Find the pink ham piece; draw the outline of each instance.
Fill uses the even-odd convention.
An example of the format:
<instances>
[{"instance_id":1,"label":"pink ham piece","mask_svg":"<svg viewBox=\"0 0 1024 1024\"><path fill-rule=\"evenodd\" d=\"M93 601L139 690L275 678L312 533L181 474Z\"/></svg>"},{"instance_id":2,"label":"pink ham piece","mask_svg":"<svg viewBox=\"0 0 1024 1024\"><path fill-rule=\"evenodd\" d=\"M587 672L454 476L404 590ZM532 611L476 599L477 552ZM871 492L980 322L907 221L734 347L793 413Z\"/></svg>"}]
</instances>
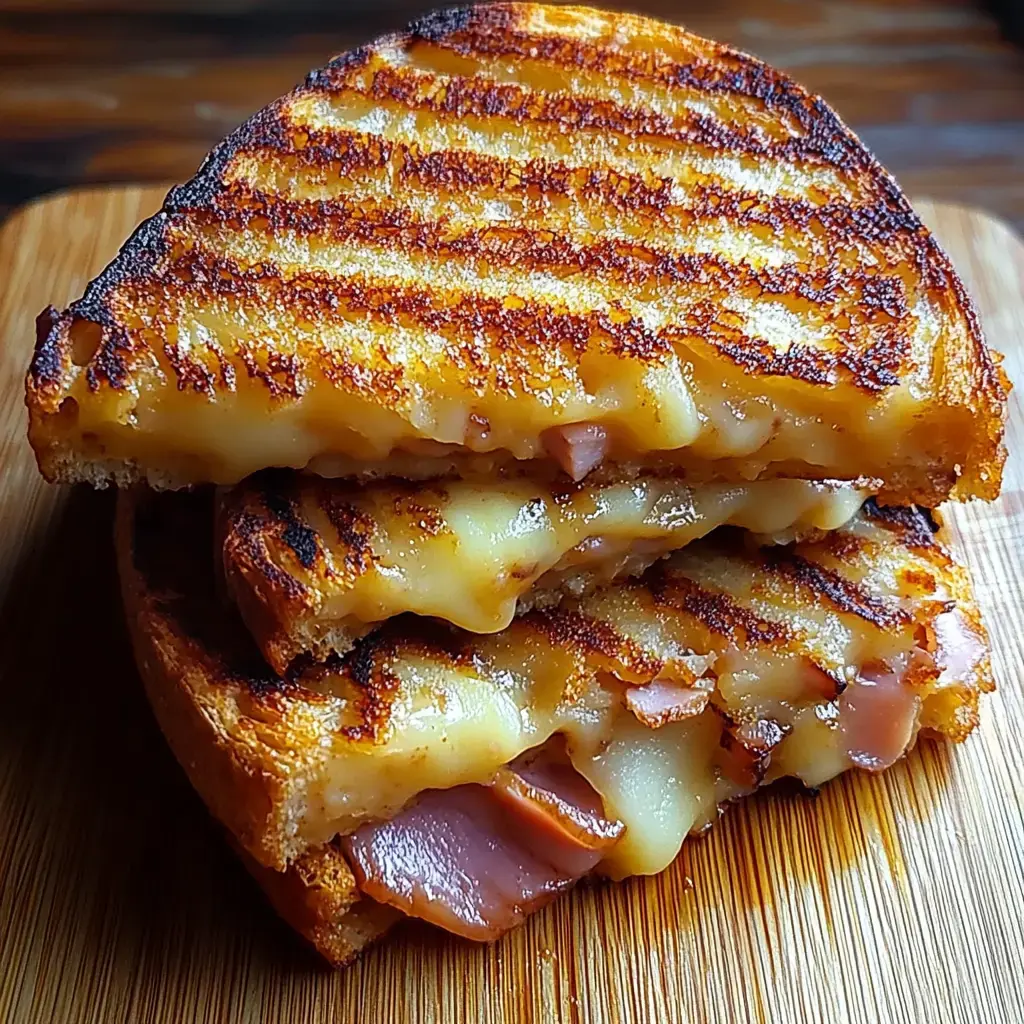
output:
<instances>
[{"instance_id":1,"label":"pink ham piece","mask_svg":"<svg viewBox=\"0 0 1024 1024\"><path fill-rule=\"evenodd\" d=\"M739 786L752 790L760 786L770 764L772 752L786 736L788 730L772 719L761 719L742 725L729 723L723 731L720 743L719 766L725 775Z\"/></svg>"},{"instance_id":2,"label":"pink ham piece","mask_svg":"<svg viewBox=\"0 0 1024 1024\"><path fill-rule=\"evenodd\" d=\"M942 671L938 683L944 685L968 678L988 653L986 642L973 628L960 610L955 609L937 616L932 625L936 647L935 658Z\"/></svg>"},{"instance_id":3,"label":"pink ham piece","mask_svg":"<svg viewBox=\"0 0 1024 1024\"><path fill-rule=\"evenodd\" d=\"M808 658L803 658L803 678L805 692L829 701L835 700L841 689L839 681L828 673L822 668Z\"/></svg>"},{"instance_id":4,"label":"pink ham piece","mask_svg":"<svg viewBox=\"0 0 1024 1024\"><path fill-rule=\"evenodd\" d=\"M605 819L599 795L570 765L559 740L525 756L498 772L491 786L473 784L426 792L387 823L366 825L341 840L361 890L369 897L465 937L481 941L494 940L591 871L626 829L621 823Z\"/></svg>"},{"instance_id":5,"label":"pink ham piece","mask_svg":"<svg viewBox=\"0 0 1024 1024\"><path fill-rule=\"evenodd\" d=\"M642 724L652 729L700 714L706 707L711 695L711 690L682 684L667 680L655 680L645 685L630 687L625 694L626 706Z\"/></svg>"},{"instance_id":6,"label":"pink ham piece","mask_svg":"<svg viewBox=\"0 0 1024 1024\"><path fill-rule=\"evenodd\" d=\"M885 671L866 672L845 689L839 699L839 725L849 759L859 767L873 771L881 771L891 766L905 753L912 738L920 701L910 686L904 684L900 675Z\"/></svg>"},{"instance_id":7,"label":"pink ham piece","mask_svg":"<svg viewBox=\"0 0 1024 1024\"><path fill-rule=\"evenodd\" d=\"M601 425L590 423L576 423L560 427L548 428L542 435L543 444L547 452L574 481L579 481L602 462L608 450L609 444L606 430Z\"/></svg>"},{"instance_id":8,"label":"pink ham piece","mask_svg":"<svg viewBox=\"0 0 1024 1024\"><path fill-rule=\"evenodd\" d=\"M561 738L555 738L543 746L527 752L508 766L499 769L490 788L494 796L513 811L554 836L559 841L567 841L587 851L603 851L621 836L625 830L622 823L604 818L601 799L587 781L572 767Z\"/></svg>"}]
</instances>

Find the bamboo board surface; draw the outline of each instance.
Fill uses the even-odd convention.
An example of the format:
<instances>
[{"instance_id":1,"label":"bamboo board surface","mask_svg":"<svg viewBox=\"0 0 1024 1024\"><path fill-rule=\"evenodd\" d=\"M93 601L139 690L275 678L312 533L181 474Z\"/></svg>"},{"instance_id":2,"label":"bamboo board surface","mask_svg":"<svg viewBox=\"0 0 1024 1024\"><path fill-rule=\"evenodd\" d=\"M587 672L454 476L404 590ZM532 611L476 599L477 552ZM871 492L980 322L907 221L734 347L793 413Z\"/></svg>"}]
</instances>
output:
<instances>
[{"instance_id":1,"label":"bamboo board surface","mask_svg":"<svg viewBox=\"0 0 1024 1024\"><path fill-rule=\"evenodd\" d=\"M828 785L816 799L768 793L729 810L707 838L689 842L677 862L659 878L579 888L494 946L474 946L410 924L343 974L329 972L277 921L233 857L161 741L132 666L113 577L110 494L48 487L38 476L24 434L22 381L39 309L74 298L141 217L157 207L163 190L128 188L57 195L26 208L0 227L0 943L0 1022L384 1022L709 1021L736 1022L1024 1022L1024 671L1024 420L1015 394L1009 434L1011 457L1000 502L950 509L955 544L970 565L993 641L999 693L984 702L982 728L958 749L925 744L884 776L852 775ZM977 298L990 341L1005 352L1010 377L1024 383L1024 245L1004 226L981 213L923 203L918 207L947 247Z\"/></svg>"}]
</instances>

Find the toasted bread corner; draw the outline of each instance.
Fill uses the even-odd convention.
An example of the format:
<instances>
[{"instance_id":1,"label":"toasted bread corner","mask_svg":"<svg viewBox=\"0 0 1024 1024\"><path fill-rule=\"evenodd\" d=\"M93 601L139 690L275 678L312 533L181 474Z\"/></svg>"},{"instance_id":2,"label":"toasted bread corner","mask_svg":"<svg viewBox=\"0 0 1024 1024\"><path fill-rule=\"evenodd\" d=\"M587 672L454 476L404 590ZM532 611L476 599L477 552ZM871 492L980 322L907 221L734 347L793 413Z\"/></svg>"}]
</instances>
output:
<instances>
[{"instance_id":1,"label":"toasted bread corner","mask_svg":"<svg viewBox=\"0 0 1024 1024\"><path fill-rule=\"evenodd\" d=\"M278 914L334 968L347 966L369 945L384 935L402 915L394 909L367 899L359 893L352 873L341 851L331 843L301 855L285 872L275 871L258 862L231 838L232 843L242 862Z\"/></svg>"}]
</instances>

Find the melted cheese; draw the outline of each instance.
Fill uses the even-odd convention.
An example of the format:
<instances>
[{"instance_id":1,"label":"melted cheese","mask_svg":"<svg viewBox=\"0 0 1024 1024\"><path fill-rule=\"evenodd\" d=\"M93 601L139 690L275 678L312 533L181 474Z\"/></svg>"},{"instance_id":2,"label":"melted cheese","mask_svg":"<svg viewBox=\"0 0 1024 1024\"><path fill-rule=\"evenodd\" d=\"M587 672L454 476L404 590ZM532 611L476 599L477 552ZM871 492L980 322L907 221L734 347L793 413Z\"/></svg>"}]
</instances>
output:
<instances>
[{"instance_id":1,"label":"melted cheese","mask_svg":"<svg viewBox=\"0 0 1024 1024\"><path fill-rule=\"evenodd\" d=\"M509 625L524 594L568 593L578 596L613 578L639 573L660 557L726 524L762 534L795 534L839 528L853 515L867 494L857 487L795 480L762 481L744 485L689 486L677 480L647 476L628 482L570 487L527 480L458 481L409 489L384 483L361 488L312 480L290 480L279 495L318 533L323 559L304 563L288 543L293 527L265 517L266 492L244 488L231 500L226 522L225 567L230 586L255 591L256 601L239 598L240 608L257 607L261 620L248 622L272 663L282 672L290 659L310 648L325 656L321 647L339 632L358 637L370 625L405 612L440 618L476 633L493 633ZM371 530L368 555L360 550L360 572L352 571L355 552L351 536L335 528L329 510L341 504ZM233 521L251 523L254 513L264 524L261 535L268 558L250 565L248 544L233 543ZM283 599L296 580L308 596L301 606ZM277 617L270 636L265 635L266 609Z\"/></svg>"},{"instance_id":2,"label":"melted cheese","mask_svg":"<svg viewBox=\"0 0 1024 1024\"><path fill-rule=\"evenodd\" d=\"M67 389L65 401L44 414L33 410L30 438L44 460L62 447L116 475L126 466L159 487L179 487L199 482L229 485L270 466L304 469L326 476L402 476L420 480L454 473L471 476L527 460L547 460L544 431L575 423L598 423L609 433L608 463L684 467L698 479L739 481L771 476L854 479L867 475L889 480L894 474L945 468L958 437L971 434L970 423L953 418L941 423L915 419L915 404L901 395L870 415L856 402L829 401L827 411L788 393L780 400L750 391L737 368L679 366L633 369L615 358L595 358L587 370L588 387L553 403L487 394L471 401L437 383L403 408L375 404L313 380L298 400L283 402L245 378L245 367L228 360L238 388L209 400L173 386L173 375L157 374L136 391L91 391L83 373ZM486 431L474 433L473 420L488 423ZM686 382L704 375L709 379L698 386ZM323 338L328 350L342 342Z\"/></svg>"},{"instance_id":3,"label":"melted cheese","mask_svg":"<svg viewBox=\"0 0 1024 1024\"><path fill-rule=\"evenodd\" d=\"M500 671L494 676L409 659L398 671L405 697L395 710L387 741L380 745L349 745L335 753L330 766L331 784L310 798L325 811L322 835L350 832L364 820L389 818L421 790L489 780L497 768L558 732L564 736L575 768L601 793L607 814L626 823L626 833L602 864L602 871L614 877L659 873L674 859L687 835L704 829L716 819L718 803L741 794L719 773L718 756L724 721L713 707L693 718L652 729L643 725L622 705L620 685L610 678L604 685L594 679L572 703L561 700L567 659L557 647L545 649L539 637L535 646L513 654L529 672ZM775 702L772 720L793 728L774 756L775 775L792 774L815 786L851 766L836 729L827 724L832 706L828 701ZM797 672L791 658L789 677Z\"/></svg>"},{"instance_id":4,"label":"melted cheese","mask_svg":"<svg viewBox=\"0 0 1024 1024\"><path fill-rule=\"evenodd\" d=\"M884 662L895 675L905 672L919 709L910 726L911 741L921 725L959 739L976 718L977 694L988 685L985 648L966 596L964 577L935 548L903 546L887 529L861 514L834 541L799 545L794 566L842 573L846 594L868 594L880 619L835 601L835 590L767 561L700 542L670 557L661 589L638 584L610 587L555 615L522 616L501 633L475 637L462 633L434 648L420 635L386 641L360 662L359 680L329 664L307 672L299 682L308 692L294 697L299 707L333 708L331 727L315 755L323 761L299 825L303 838L316 845L372 819L387 819L423 790L489 781L498 768L557 733L564 735L573 764L603 797L606 813L626 824L625 837L609 852L601 870L616 877L659 872L674 858L686 836L711 824L721 802L749 793L762 778L756 770L737 782L724 741L729 728L766 726L777 738L763 781L793 775L813 787L852 766L842 728L849 709L839 697L839 680L855 681ZM656 728L645 726L626 708L626 687L663 679L691 687L701 675L715 690L699 714ZM942 640L954 602L973 624L956 643ZM387 719L366 735L368 692L386 699ZM703 597L694 603L672 597L696 586ZM940 641L928 654L917 647L930 634Z\"/></svg>"},{"instance_id":5,"label":"melted cheese","mask_svg":"<svg viewBox=\"0 0 1024 1024\"><path fill-rule=\"evenodd\" d=\"M409 666L408 682L420 691L397 711L389 740L380 747L350 747L330 765L335 784L317 796L331 822L326 831L349 832L363 820L389 817L421 790L489 780L497 768L558 732L565 736L574 766L601 793L607 813L627 824L626 836L613 849L601 868L615 877L659 872L675 857L686 835L713 822L718 802L715 756L723 722L714 711L655 730L643 726L624 708L614 686L592 685L571 705L557 699L562 690L557 673L535 677L540 685L519 687L524 680L487 681L468 673L437 673L432 665ZM559 661L536 651L536 661Z\"/></svg>"}]
</instances>

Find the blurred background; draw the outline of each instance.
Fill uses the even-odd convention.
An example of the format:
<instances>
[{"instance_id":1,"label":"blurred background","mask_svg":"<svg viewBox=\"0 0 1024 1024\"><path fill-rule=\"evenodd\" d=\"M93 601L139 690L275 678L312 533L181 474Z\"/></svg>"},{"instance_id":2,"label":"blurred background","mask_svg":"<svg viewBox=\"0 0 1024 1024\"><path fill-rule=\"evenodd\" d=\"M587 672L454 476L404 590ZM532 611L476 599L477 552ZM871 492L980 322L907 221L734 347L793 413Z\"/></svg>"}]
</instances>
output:
<instances>
[{"instance_id":1,"label":"blurred background","mask_svg":"<svg viewBox=\"0 0 1024 1024\"><path fill-rule=\"evenodd\" d=\"M397 0L0 0L0 217L28 198L59 188L86 183L171 181L188 177L211 145L250 113L289 88L331 54L393 28L439 3ZM747 50L786 70L809 88L826 96L911 193L980 206L1024 229L1024 0L623 0L608 4L655 15Z\"/></svg>"}]
</instances>

